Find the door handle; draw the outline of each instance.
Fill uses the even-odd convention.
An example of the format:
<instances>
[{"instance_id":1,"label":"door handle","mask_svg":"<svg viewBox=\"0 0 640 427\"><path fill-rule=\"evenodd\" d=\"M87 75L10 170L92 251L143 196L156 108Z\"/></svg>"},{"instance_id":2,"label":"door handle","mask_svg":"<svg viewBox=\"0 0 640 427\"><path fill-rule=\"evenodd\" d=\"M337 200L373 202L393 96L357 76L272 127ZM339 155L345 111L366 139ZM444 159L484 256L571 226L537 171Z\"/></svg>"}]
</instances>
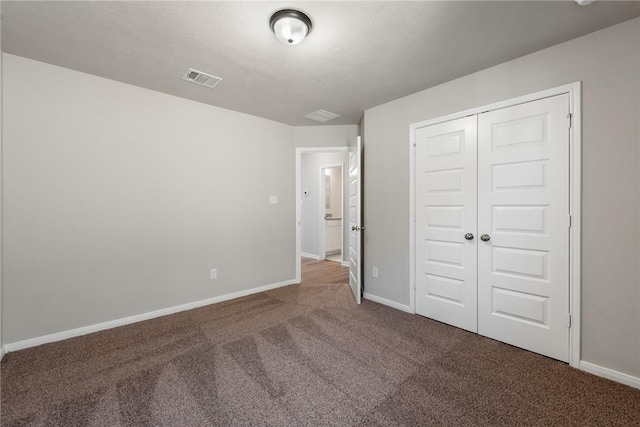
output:
<instances>
[{"instance_id":1,"label":"door handle","mask_svg":"<svg viewBox=\"0 0 640 427\"><path fill-rule=\"evenodd\" d=\"M490 240L490 236L488 234L485 234L481 235L480 239L483 241L488 241Z\"/></svg>"},{"instance_id":2,"label":"door handle","mask_svg":"<svg viewBox=\"0 0 640 427\"><path fill-rule=\"evenodd\" d=\"M365 229L365 228L363 225L362 227L356 226L352 226L351 229L353 231L360 231Z\"/></svg>"},{"instance_id":3,"label":"door handle","mask_svg":"<svg viewBox=\"0 0 640 427\"><path fill-rule=\"evenodd\" d=\"M468 240L472 240L474 239L474 235L471 233L466 233L464 236L465 239Z\"/></svg>"}]
</instances>

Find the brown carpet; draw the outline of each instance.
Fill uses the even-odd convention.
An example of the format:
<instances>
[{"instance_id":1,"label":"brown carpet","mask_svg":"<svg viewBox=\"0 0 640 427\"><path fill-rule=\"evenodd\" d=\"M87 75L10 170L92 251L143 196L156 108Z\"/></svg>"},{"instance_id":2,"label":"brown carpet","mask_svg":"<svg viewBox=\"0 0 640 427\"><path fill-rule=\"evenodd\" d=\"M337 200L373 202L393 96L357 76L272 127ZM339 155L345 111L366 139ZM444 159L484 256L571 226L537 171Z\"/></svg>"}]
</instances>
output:
<instances>
[{"instance_id":1,"label":"brown carpet","mask_svg":"<svg viewBox=\"0 0 640 427\"><path fill-rule=\"evenodd\" d=\"M640 426L640 391L573 369L565 364L417 316L410 315L366 300L357 308L346 283L318 283L306 278L304 283L140 323L8 354L1 364L1 420L2 426L357 426L463 426L544 426ZM315 277L320 277L322 262L315 264Z\"/></svg>"}]
</instances>

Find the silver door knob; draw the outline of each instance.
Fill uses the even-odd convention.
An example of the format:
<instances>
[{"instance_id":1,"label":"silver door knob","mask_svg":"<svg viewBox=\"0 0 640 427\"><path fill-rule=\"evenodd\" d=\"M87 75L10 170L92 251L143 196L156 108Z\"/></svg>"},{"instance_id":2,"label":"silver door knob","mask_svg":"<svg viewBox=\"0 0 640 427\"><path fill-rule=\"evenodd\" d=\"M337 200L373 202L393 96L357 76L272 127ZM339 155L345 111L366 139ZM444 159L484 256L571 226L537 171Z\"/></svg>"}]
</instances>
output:
<instances>
[{"instance_id":1,"label":"silver door knob","mask_svg":"<svg viewBox=\"0 0 640 427\"><path fill-rule=\"evenodd\" d=\"M354 231L360 231L360 227L356 226L352 226L351 230Z\"/></svg>"},{"instance_id":2,"label":"silver door knob","mask_svg":"<svg viewBox=\"0 0 640 427\"><path fill-rule=\"evenodd\" d=\"M472 233L466 233L464 236L465 239L468 240L473 240L474 236Z\"/></svg>"},{"instance_id":3,"label":"silver door knob","mask_svg":"<svg viewBox=\"0 0 640 427\"><path fill-rule=\"evenodd\" d=\"M483 241L488 241L490 240L490 236L488 234L485 234L481 235L480 239Z\"/></svg>"}]
</instances>

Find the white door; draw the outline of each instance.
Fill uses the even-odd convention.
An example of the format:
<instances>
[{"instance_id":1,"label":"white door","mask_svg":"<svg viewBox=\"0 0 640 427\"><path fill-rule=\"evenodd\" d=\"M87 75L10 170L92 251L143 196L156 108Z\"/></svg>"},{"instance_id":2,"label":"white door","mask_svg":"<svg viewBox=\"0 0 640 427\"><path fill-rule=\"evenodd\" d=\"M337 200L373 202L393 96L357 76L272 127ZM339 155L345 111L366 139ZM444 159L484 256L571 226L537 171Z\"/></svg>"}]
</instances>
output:
<instances>
[{"instance_id":1,"label":"white door","mask_svg":"<svg viewBox=\"0 0 640 427\"><path fill-rule=\"evenodd\" d=\"M477 333L477 238L476 234L477 186L477 117L473 116L417 129L415 135L416 152L415 163L416 295L416 313Z\"/></svg>"},{"instance_id":2,"label":"white door","mask_svg":"<svg viewBox=\"0 0 640 427\"><path fill-rule=\"evenodd\" d=\"M361 269L361 232L363 228L361 225L361 168L362 148L361 137L357 136L356 150L349 153L349 283L355 298L357 305L361 303L362 286Z\"/></svg>"},{"instance_id":3,"label":"white door","mask_svg":"<svg viewBox=\"0 0 640 427\"><path fill-rule=\"evenodd\" d=\"M545 99L485 113L478 115L478 235L478 332L483 335L563 361L568 361L569 333L569 95L560 95Z\"/></svg>"}]
</instances>

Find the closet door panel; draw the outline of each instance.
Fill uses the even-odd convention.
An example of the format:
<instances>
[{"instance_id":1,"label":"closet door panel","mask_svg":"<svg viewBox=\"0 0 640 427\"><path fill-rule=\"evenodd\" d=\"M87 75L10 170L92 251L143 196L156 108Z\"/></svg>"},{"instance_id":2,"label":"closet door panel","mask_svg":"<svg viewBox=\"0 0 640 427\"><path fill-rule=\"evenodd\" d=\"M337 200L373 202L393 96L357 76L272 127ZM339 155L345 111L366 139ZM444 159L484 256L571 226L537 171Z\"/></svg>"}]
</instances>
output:
<instances>
[{"instance_id":1,"label":"closet door panel","mask_svg":"<svg viewBox=\"0 0 640 427\"><path fill-rule=\"evenodd\" d=\"M483 335L564 361L568 361L569 337L568 321L569 305L569 142L568 95L560 95L545 99L485 113L478 115L478 233L489 238L478 242L478 332Z\"/></svg>"},{"instance_id":2,"label":"closet door panel","mask_svg":"<svg viewBox=\"0 0 640 427\"><path fill-rule=\"evenodd\" d=\"M477 216L476 182L477 168L477 119L475 116L417 129L415 134L416 152L415 178L416 222L416 313L477 333L477 259L476 238L469 240L464 237L468 233L476 234Z\"/></svg>"}]
</instances>

